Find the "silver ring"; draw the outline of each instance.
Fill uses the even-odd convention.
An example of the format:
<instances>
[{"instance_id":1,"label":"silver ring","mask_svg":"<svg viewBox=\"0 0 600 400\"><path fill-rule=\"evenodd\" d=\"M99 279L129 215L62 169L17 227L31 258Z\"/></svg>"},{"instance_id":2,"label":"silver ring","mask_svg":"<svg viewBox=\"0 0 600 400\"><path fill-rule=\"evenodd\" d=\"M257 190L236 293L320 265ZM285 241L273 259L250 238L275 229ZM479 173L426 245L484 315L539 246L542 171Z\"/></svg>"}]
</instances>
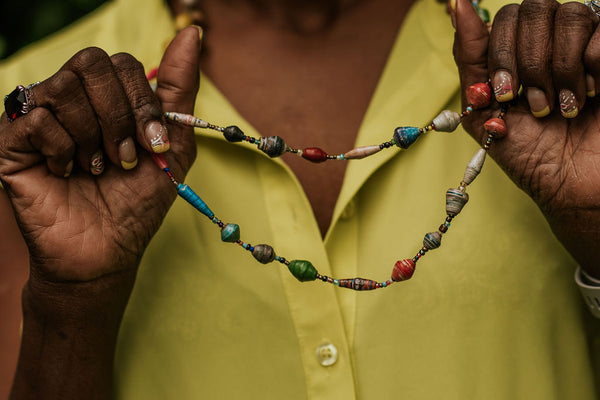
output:
<instances>
[{"instance_id":1,"label":"silver ring","mask_svg":"<svg viewBox=\"0 0 600 400\"><path fill-rule=\"evenodd\" d=\"M25 115L36 107L36 103L31 89L41 82L37 82L27 86L18 85L13 92L5 96L4 103L5 109L9 122L11 122L20 117Z\"/></svg>"},{"instance_id":2,"label":"silver ring","mask_svg":"<svg viewBox=\"0 0 600 400\"><path fill-rule=\"evenodd\" d=\"M587 5L592 11L593 12L600 17L600 0L585 0L585 5Z\"/></svg>"}]
</instances>

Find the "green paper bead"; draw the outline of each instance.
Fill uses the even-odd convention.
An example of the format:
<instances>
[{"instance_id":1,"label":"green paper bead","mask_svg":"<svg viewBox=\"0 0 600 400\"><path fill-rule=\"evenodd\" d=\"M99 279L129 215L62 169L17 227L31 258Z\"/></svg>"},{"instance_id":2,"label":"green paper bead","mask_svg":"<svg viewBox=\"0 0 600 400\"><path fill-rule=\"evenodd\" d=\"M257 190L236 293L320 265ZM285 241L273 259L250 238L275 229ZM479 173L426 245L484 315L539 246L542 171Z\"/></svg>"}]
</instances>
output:
<instances>
[{"instance_id":1,"label":"green paper bead","mask_svg":"<svg viewBox=\"0 0 600 400\"><path fill-rule=\"evenodd\" d=\"M231 223L228 224L222 228L221 233L221 237L222 241L227 242L237 242L240 238L240 229L239 225Z\"/></svg>"},{"instance_id":2,"label":"green paper bead","mask_svg":"<svg viewBox=\"0 0 600 400\"><path fill-rule=\"evenodd\" d=\"M290 271L299 281L303 282L308 281L312 281L316 279L317 271L315 267L308 261L304 260L293 260L289 263L288 267Z\"/></svg>"}]
</instances>

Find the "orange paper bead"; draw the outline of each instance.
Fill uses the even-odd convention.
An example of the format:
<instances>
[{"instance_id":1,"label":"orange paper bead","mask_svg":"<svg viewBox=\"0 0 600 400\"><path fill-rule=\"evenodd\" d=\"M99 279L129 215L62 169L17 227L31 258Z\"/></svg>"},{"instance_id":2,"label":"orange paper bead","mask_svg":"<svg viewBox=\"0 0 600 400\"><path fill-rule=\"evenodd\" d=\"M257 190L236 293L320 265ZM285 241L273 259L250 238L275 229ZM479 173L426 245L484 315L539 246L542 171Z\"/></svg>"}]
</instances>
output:
<instances>
[{"instance_id":1,"label":"orange paper bead","mask_svg":"<svg viewBox=\"0 0 600 400\"><path fill-rule=\"evenodd\" d=\"M479 109L484 108L490 105L492 97L491 87L486 83L478 83L468 87L466 91L467 101L474 109Z\"/></svg>"}]
</instances>

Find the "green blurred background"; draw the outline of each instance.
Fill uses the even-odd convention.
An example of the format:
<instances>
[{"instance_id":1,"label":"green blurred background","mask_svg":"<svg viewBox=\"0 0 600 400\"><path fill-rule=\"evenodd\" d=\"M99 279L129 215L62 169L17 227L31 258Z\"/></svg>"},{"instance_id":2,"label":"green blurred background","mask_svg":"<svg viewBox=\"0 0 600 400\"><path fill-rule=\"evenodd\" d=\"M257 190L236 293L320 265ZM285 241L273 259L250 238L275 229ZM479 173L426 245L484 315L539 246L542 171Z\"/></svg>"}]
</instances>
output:
<instances>
[{"instance_id":1,"label":"green blurred background","mask_svg":"<svg viewBox=\"0 0 600 400\"><path fill-rule=\"evenodd\" d=\"M108 0L0 0L0 59L7 57L25 45L58 30L95 9Z\"/></svg>"}]
</instances>

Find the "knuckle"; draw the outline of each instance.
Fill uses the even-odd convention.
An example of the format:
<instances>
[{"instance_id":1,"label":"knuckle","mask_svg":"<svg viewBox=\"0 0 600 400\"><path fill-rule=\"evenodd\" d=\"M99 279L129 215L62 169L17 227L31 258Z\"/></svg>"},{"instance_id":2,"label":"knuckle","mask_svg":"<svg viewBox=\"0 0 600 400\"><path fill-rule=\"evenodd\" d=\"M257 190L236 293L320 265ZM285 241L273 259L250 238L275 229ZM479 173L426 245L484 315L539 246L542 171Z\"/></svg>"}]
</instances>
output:
<instances>
[{"instance_id":1,"label":"knuckle","mask_svg":"<svg viewBox=\"0 0 600 400\"><path fill-rule=\"evenodd\" d=\"M144 69L142 63L138 61L135 57L128 53L118 53L113 55L110 59L114 66L121 69L130 70L139 70L143 71Z\"/></svg>"},{"instance_id":2,"label":"knuckle","mask_svg":"<svg viewBox=\"0 0 600 400\"><path fill-rule=\"evenodd\" d=\"M69 93L76 89L76 88L80 83L78 77L72 71L68 70L61 70L56 73L44 83L44 86L48 96L51 99L62 98L65 92Z\"/></svg>"},{"instance_id":3,"label":"knuckle","mask_svg":"<svg viewBox=\"0 0 600 400\"><path fill-rule=\"evenodd\" d=\"M504 21L516 19L518 17L519 9L519 5L517 4L508 4L504 6L496 13L496 14L494 18L494 23L496 23L496 21Z\"/></svg>"},{"instance_id":4,"label":"knuckle","mask_svg":"<svg viewBox=\"0 0 600 400\"><path fill-rule=\"evenodd\" d=\"M90 47L85 49L84 49L75 54L71 60L71 64L78 70L85 70L91 68L96 68L100 66L109 64L109 57L107 53L103 50L97 47Z\"/></svg>"}]
</instances>

